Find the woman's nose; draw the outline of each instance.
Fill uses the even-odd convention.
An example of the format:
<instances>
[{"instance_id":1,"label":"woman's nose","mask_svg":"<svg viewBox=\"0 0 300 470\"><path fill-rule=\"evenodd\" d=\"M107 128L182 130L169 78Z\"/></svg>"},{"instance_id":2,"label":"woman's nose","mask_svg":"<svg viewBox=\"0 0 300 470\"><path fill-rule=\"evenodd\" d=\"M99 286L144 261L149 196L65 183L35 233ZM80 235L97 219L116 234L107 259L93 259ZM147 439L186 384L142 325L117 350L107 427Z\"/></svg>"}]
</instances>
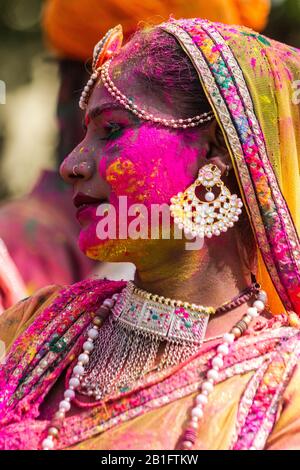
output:
<instances>
[{"instance_id":1,"label":"woman's nose","mask_svg":"<svg viewBox=\"0 0 300 470\"><path fill-rule=\"evenodd\" d=\"M91 158L89 161L79 161L76 157L73 152L69 156L65 158L60 167L60 174L63 180L67 183L73 185L79 180L88 180L93 176L95 164Z\"/></svg>"}]
</instances>

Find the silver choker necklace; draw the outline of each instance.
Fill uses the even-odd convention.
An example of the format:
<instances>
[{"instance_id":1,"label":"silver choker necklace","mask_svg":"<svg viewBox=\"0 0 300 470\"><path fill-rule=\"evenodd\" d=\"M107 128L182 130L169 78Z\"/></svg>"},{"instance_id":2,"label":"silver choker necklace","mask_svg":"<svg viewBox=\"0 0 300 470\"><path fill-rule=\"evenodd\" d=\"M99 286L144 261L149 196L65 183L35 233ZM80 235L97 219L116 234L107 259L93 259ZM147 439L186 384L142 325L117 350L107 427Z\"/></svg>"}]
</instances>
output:
<instances>
[{"instance_id":1,"label":"silver choker necklace","mask_svg":"<svg viewBox=\"0 0 300 470\"><path fill-rule=\"evenodd\" d=\"M203 344L210 315L216 313L216 309L169 299L151 294L136 287L130 280L123 291L119 294L110 314L101 327L78 391L83 395L94 396L96 400L103 400L118 392L126 391L135 382L154 369L159 371L174 366L186 360L197 352Z\"/></svg>"}]
</instances>

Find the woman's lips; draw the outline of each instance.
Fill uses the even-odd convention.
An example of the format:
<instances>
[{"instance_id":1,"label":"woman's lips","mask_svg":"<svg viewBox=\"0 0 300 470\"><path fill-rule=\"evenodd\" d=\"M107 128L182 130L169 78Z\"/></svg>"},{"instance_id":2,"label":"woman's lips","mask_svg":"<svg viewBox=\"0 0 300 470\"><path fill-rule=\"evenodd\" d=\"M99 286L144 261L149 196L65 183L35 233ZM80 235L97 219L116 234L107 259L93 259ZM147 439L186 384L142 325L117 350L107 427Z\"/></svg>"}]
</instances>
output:
<instances>
[{"instance_id":1,"label":"woman's lips","mask_svg":"<svg viewBox=\"0 0 300 470\"><path fill-rule=\"evenodd\" d=\"M78 209L76 213L76 217L80 224L84 225L92 220L96 218L96 211L98 206L103 203L108 203L107 199L103 199L91 197L81 193L78 193L73 199L74 206Z\"/></svg>"}]
</instances>

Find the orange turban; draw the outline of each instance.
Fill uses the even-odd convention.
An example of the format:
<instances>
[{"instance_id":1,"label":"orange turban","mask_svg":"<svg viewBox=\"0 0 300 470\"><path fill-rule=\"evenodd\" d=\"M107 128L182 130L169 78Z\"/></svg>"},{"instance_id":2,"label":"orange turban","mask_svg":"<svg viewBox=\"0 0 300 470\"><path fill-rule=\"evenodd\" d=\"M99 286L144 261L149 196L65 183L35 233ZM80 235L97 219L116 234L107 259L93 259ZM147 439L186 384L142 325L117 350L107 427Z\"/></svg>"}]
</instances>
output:
<instances>
[{"instance_id":1,"label":"orange turban","mask_svg":"<svg viewBox=\"0 0 300 470\"><path fill-rule=\"evenodd\" d=\"M270 0L141 0L46 0L43 16L43 25L47 42L54 51L61 57L85 60L91 56L94 46L106 32L110 28L120 23L125 33L125 38L136 29L139 21L154 23L164 21L172 14L175 18L186 17L201 17L230 24L243 24L257 30L262 30L265 26L270 8Z\"/></svg>"}]
</instances>

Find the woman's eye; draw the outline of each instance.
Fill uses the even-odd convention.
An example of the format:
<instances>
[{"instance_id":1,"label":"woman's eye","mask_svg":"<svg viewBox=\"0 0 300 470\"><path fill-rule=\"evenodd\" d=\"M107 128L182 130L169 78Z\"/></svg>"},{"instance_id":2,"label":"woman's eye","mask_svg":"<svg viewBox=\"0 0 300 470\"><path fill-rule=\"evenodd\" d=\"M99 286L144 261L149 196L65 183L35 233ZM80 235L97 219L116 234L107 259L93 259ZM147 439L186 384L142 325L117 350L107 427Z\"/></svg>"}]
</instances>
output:
<instances>
[{"instance_id":1,"label":"woman's eye","mask_svg":"<svg viewBox=\"0 0 300 470\"><path fill-rule=\"evenodd\" d=\"M107 123L104 127L105 135L106 136L101 139L103 140L110 140L116 138L120 136L123 130L123 127L120 125L116 123L112 122L113 123Z\"/></svg>"}]
</instances>

